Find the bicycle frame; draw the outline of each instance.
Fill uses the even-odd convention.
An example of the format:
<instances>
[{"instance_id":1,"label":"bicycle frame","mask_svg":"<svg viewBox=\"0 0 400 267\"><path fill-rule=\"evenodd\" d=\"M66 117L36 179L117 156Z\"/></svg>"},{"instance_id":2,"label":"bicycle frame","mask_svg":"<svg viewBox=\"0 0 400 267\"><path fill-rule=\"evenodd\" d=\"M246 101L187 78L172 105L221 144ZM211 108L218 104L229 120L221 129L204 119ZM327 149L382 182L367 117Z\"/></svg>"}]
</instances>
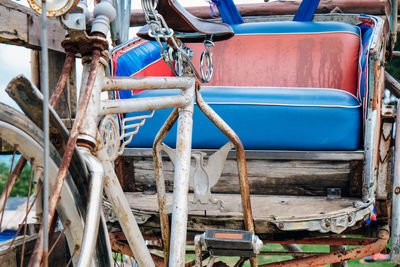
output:
<instances>
[{"instance_id":1,"label":"bicycle frame","mask_svg":"<svg viewBox=\"0 0 400 267\"><path fill-rule=\"evenodd\" d=\"M195 81L194 77L180 77L126 78L113 78L105 76L105 66L100 65L97 72L91 97L86 114L85 122L82 126L78 139L85 139L89 141L98 139L97 132L97 125L98 117L110 114L116 114L130 112L152 110L166 108L179 108L177 147L175 174L176 187L174 191L174 197L172 222L173 226L171 237L171 260L179 265L184 261L186 237L187 205L187 196L189 185L189 178L191 150L192 117L194 101ZM152 261L142 236L125 198L120 197L123 193L113 168L112 164L104 151L101 150L95 153L104 168L105 174L105 192L112 205L114 210L125 233L128 241L139 264L146 266L153 266ZM99 101L101 92L113 90L133 90L156 89L181 88L179 95L173 96L124 100L105 100ZM90 63L85 64L83 77L85 77ZM88 246L92 246L88 251L93 251L94 242L87 242ZM90 229L96 225L86 225ZM88 82L83 78L83 85Z\"/></svg>"},{"instance_id":2,"label":"bicycle frame","mask_svg":"<svg viewBox=\"0 0 400 267\"><path fill-rule=\"evenodd\" d=\"M254 232L253 218L251 212L245 157L243 147L239 139L232 129L204 102L198 89L194 77L122 77L114 78L105 76L105 66L101 65L98 69L90 101L86 111L85 125L82 125L78 139L90 142L94 140L99 144L97 129L98 116L170 108L175 108L161 129L154 142L153 151L157 181L157 188L162 228L163 242L170 240L170 244L164 244L165 260L180 266L185 264L186 231L188 211L188 198L191 152L192 120L195 90L198 106L227 136L235 146L238 159L239 177L242 196L242 207L244 214L246 229ZM152 266L151 259L142 236L125 198L120 197L123 193L107 153L101 147L95 154L98 159L104 167L105 175L104 187L107 196L112 205L132 250L139 263L145 266ZM178 128L174 177L174 188L172 208L172 223L173 227L169 237L169 226L168 217L165 211L165 187L162 171L161 148L162 140L174 124L178 119ZM133 90L172 89L170 88L180 89L180 93L173 96L140 98L120 100L116 99L108 100L99 100L101 92L119 90ZM89 63L85 63L84 73L88 73ZM92 246L88 251L93 251L93 241L84 243ZM82 85L87 82L84 77ZM98 195L93 197L98 200ZM88 228L94 227L88 224Z\"/></svg>"},{"instance_id":3,"label":"bicycle frame","mask_svg":"<svg viewBox=\"0 0 400 267\"><path fill-rule=\"evenodd\" d=\"M77 119L71 134L71 150L76 143L91 173L90 190L84 234L78 266L86 266L92 263L99 223L106 220L101 219L101 201L103 187L135 257L140 266L154 266L153 259L132 213L128 202L120 185L112 163L115 158L109 154L100 129L99 122L100 118L123 113L151 111L173 107L173 111L158 133L153 145L153 157L155 165L155 172L165 263L171 266L183 266L185 262L185 253L188 213L188 197L191 155L192 119L195 97L199 108L226 135L235 146L238 163L241 196L246 230L254 232L254 225L251 210L244 151L241 141L230 127L220 118L213 111L202 99L196 80L189 71L184 77L107 77L107 70L109 60L108 54L103 52L108 45L104 37L92 36L85 40L78 32L70 34L70 40L84 44L84 66L82 78L81 100L78 113L81 117ZM376 130L378 114L371 105L368 115L365 140L367 149L366 154L366 165L363 183L363 201L360 205L364 208L372 208L374 200L374 187L376 163L374 159L377 148L375 143L378 138ZM176 121L178 121L176 152L174 163L174 185L173 194L171 232L168 215L166 211L166 197L161 154L163 140ZM171 96L124 99L101 99L101 93L123 90L153 90L156 89L181 89L178 94ZM67 60L73 57L71 42L66 42ZM284 228L296 227L297 222L285 222ZM372 89L368 95L372 102L375 93ZM373 37L374 42L382 41L376 33ZM63 159L63 165L67 171L69 163ZM252 266L257 265L257 259L251 259ZM383 58L384 50L377 52ZM201 244L196 241L196 246L200 246L200 257L201 251ZM382 27L382 22L378 22L377 26ZM198 261L195 266L201 266ZM131 140L132 135L127 139Z\"/></svg>"}]
</instances>

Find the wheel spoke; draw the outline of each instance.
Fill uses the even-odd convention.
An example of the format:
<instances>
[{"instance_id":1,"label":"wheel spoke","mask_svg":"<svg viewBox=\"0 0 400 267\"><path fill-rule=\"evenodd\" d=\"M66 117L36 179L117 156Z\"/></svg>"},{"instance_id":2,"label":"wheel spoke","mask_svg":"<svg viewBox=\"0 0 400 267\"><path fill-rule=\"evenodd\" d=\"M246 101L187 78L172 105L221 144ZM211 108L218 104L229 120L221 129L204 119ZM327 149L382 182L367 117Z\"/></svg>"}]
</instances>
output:
<instances>
[{"instance_id":1,"label":"wheel spoke","mask_svg":"<svg viewBox=\"0 0 400 267\"><path fill-rule=\"evenodd\" d=\"M30 177L29 182L27 199L26 206L26 211L25 215L28 216L29 211L29 201L31 194L31 190L33 179L33 163L34 159L31 159L30 172ZM24 230L22 246L21 261L20 265L21 267L23 266L25 250L25 240L27 229L27 224L25 220L24 226Z\"/></svg>"},{"instance_id":2,"label":"wheel spoke","mask_svg":"<svg viewBox=\"0 0 400 267\"><path fill-rule=\"evenodd\" d=\"M43 185L41 185L37 193L36 194L34 199L30 206L27 214L25 214L25 216L22 222L19 226L16 233L13 238L10 244L8 250L7 248L6 254L8 254L10 252L11 248L15 241L23 226L26 223L28 215L35 203L39 195L40 195L43 188Z\"/></svg>"},{"instance_id":3,"label":"wheel spoke","mask_svg":"<svg viewBox=\"0 0 400 267\"><path fill-rule=\"evenodd\" d=\"M13 169L12 169L14 161L15 154L15 150L14 152L11 165L10 170L9 178L7 183L3 189L1 194L0 197L0 210L1 214L0 221L0 232L2 231L1 230L4 214L6 203L10 195L12 190L21 174L24 167L27 161L24 157L21 156L15 168Z\"/></svg>"},{"instance_id":4,"label":"wheel spoke","mask_svg":"<svg viewBox=\"0 0 400 267\"><path fill-rule=\"evenodd\" d=\"M78 245L76 246L75 247L75 248L72 254L71 255L70 259L67 264L66 267L69 267L71 265L73 257L75 256L76 252L80 249Z\"/></svg>"},{"instance_id":5,"label":"wheel spoke","mask_svg":"<svg viewBox=\"0 0 400 267\"><path fill-rule=\"evenodd\" d=\"M64 227L62 231L59 235L49 251L48 255L50 256L53 251L55 248L57 244L61 239L61 238L65 232L68 227L69 227L70 223L70 221L66 221L68 222L64 225Z\"/></svg>"}]
</instances>

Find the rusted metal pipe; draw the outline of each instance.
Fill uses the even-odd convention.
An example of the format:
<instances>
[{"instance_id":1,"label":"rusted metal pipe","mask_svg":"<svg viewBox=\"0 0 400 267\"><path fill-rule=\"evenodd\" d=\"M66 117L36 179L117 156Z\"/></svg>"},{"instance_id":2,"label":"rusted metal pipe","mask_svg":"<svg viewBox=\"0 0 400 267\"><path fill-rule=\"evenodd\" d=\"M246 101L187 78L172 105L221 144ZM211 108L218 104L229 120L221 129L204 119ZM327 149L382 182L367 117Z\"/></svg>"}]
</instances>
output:
<instances>
[{"instance_id":1,"label":"rusted metal pipe","mask_svg":"<svg viewBox=\"0 0 400 267\"><path fill-rule=\"evenodd\" d=\"M134 258L134 256L129 244L119 241L111 239L111 244L112 250L123 254L128 256ZM164 259L161 257L157 255L153 254L151 254L151 256L153 260L156 267L165 267Z\"/></svg>"},{"instance_id":2,"label":"rusted metal pipe","mask_svg":"<svg viewBox=\"0 0 400 267\"><path fill-rule=\"evenodd\" d=\"M312 256L319 255L325 255L330 253L328 252L304 252L286 251L262 251L258 254L261 255L274 255L276 256L281 255L292 256L297 258L298 257Z\"/></svg>"},{"instance_id":3,"label":"rusted metal pipe","mask_svg":"<svg viewBox=\"0 0 400 267\"><path fill-rule=\"evenodd\" d=\"M374 15L385 15L385 7L388 1L374 0L331 0L329 1L321 1L317 9L316 14L323 13L329 13L337 8L344 13L349 13L358 14L362 13ZM299 7L300 1L273 1L273 2L250 4L240 4L236 5L240 14L244 17L249 16L260 16L283 15L295 14ZM210 7L204 6L202 7L186 7L185 9L190 13L198 18L209 19L213 18L209 8ZM136 9L131 11L130 27L138 26L146 25L144 14L142 10ZM216 11L217 15L218 11Z\"/></svg>"},{"instance_id":4,"label":"rusted metal pipe","mask_svg":"<svg viewBox=\"0 0 400 267\"><path fill-rule=\"evenodd\" d=\"M195 267L201 267L202 265L203 258L202 257L202 248L201 239L201 235L196 235L194 239L195 251L196 258L195 259Z\"/></svg>"},{"instance_id":5,"label":"rusted metal pipe","mask_svg":"<svg viewBox=\"0 0 400 267\"><path fill-rule=\"evenodd\" d=\"M169 245L170 235L169 222L168 215L165 210L166 199L165 180L163 175L162 156L161 157L162 142L177 120L179 115L177 107L175 108L170 115L162 127L159 131L154 141L153 146L153 157L155 172L157 192L160 220L162 239L164 258L165 265L168 266L169 256Z\"/></svg>"},{"instance_id":6,"label":"rusted metal pipe","mask_svg":"<svg viewBox=\"0 0 400 267\"><path fill-rule=\"evenodd\" d=\"M374 243L341 252L332 252L324 255L320 255L284 261L282 262L260 265L260 267L290 266L302 266L306 267L313 266L318 266L349 260L363 257L372 255L381 252L386 246L389 239L389 227L385 226L378 231L378 239Z\"/></svg>"},{"instance_id":7,"label":"rusted metal pipe","mask_svg":"<svg viewBox=\"0 0 400 267\"><path fill-rule=\"evenodd\" d=\"M192 85L190 89L180 91L190 101L185 107L179 109L179 115L177 125L176 150L176 157L174 169L174 184L173 191L172 212L171 225L174 225L171 229L169 266L183 266L185 263L187 229L188 207L189 180L190 172L192 135L194 102L195 86L195 80L192 76Z\"/></svg>"},{"instance_id":8,"label":"rusted metal pipe","mask_svg":"<svg viewBox=\"0 0 400 267\"><path fill-rule=\"evenodd\" d=\"M61 74L56 85L56 88L51 97L49 101L49 104L54 108L58 101L66 85L66 83L69 77L70 72L74 62L75 56L76 55L72 52L66 52L66 57Z\"/></svg>"},{"instance_id":9,"label":"rusted metal pipe","mask_svg":"<svg viewBox=\"0 0 400 267\"><path fill-rule=\"evenodd\" d=\"M366 245L374 243L378 239L374 238L317 238L315 239L293 240L279 241L263 240L264 245L265 244L270 244L268 243L275 244L302 244L323 245L348 245L359 246Z\"/></svg>"},{"instance_id":10,"label":"rusted metal pipe","mask_svg":"<svg viewBox=\"0 0 400 267\"><path fill-rule=\"evenodd\" d=\"M195 265L196 263L196 259L189 262L186 262L185 265L185 267L191 267ZM209 252L205 252L201 257L201 261L205 260L206 259L210 256ZM188 252L192 253L193 255L194 251L187 251L188 255L189 254Z\"/></svg>"},{"instance_id":11,"label":"rusted metal pipe","mask_svg":"<svg viewBox=\"0 0 400 267\"><path fill-rule=\"evenodd\" d=\"M188 89L192 84L192 77L105 77L103 82L102 91L110 91L133 90L139 90L162 89Z\"/></svg>"},{"instance_id":12,"label":"rusted metal pipe","mask_svg":"<svg viewBox=\"0 0 400 267\"><path fill-rule=\"evenodd\" d=\"M99 117L107 114L115 114L131 112L135 112L160 109L164 109L178 107L184 107L187 103L187 98L182 95L175 95L171 96L152 97L140 98L136 98L119 100L119 102L115 104L115 100L101 100L101 108L99 111Z\"/></svg>"},{"instance_id":13,"label":"rusted metal pipe","mask_svg":"<svg viewBox=\"0 0 400 267\"><path fill-rule=\"evenodd\" d=\"M53 219L58 201L60 197L62 187L67 174L69 165L73 155L75 146L86 111L92 91L100 59L100 50L94 49L92 55L92 60L87 81L80 105L75 122L71 130L69 139L62 159L54 188L49 201L49 216L48 221L49 225ZM43 256L43 227L41 227L38 237L38 242L36 242L35 248L28 267L39 266Z\"/></svg>"},{"instance_id":14,"label":"rusted metal pipe","mask_svg":"<svg viewBox=\"0 0 400 267\"><path fill-rule=\"evenodd\" d=\"M238 167L239 177L239 182L241 194L242 206L245 226L246 230L250 231L255 233L254 223L253 218L250 199L250 194L248 181L246 161L244 148L242 143L238 136L222 118L204 101L201 95L199 84L196 88L196 102L201 111L225 134L234 145L236 150L236 154ZM252 266L257 266L257 258L255 257L250 259Z\"/></svg>"}]
</instances>

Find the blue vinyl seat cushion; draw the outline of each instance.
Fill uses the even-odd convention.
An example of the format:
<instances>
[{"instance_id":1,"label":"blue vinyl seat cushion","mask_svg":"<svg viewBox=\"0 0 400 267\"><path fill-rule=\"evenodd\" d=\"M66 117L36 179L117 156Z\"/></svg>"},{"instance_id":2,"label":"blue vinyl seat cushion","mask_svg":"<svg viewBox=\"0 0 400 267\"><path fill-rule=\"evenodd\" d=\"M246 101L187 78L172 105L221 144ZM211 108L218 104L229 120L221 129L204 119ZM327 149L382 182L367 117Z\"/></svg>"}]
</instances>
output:
<instances>
[{"instance_id":1,"label":"blue vinyl seat cushion","mask_svg":"<svg viewBox=\"0 0 400 267\"><path fill-rule=\"evenodd\" d=\"M342 90L317 88L232 87L211 86L202 87L201 91L205 101L232 127L244 144L245 149L302 150L355 150L360 148L362 125L362 109L360 103L353 95ZM210 149L217 149L229 141L220 130L195 106L192 144L193 148ZM128 147L148 148L152 146L155 136L169 115L172 109L155 111L154 117L146 121ZM177 94L179 90L149 90L140 92L132 97L151 97ZM174 147L176 142L176 124L165 139L165 143ZM142 113L127 113L127 117L137 116Z\"/></svg>"}]
</instances>

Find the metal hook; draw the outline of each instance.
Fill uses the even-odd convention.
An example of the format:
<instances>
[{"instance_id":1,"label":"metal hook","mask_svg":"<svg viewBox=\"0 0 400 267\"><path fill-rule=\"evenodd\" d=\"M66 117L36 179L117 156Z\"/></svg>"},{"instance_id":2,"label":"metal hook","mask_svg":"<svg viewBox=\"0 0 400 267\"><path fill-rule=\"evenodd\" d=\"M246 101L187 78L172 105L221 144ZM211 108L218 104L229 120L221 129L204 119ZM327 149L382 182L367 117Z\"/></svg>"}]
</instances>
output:
<instances>
[{"instance_id":1,"label":"metal hook","mask_svg":"<svg viewBox=\"0 0 400 267\"><path fill-rule=\"evenodd\" d=\"M200 60L200 69L203 81L209 82L211 80L213 72L213 65L212 58L212 54L210 50L210 47L214 47L215 46L213 42L210 40L206 40L204 41L205 51L202 52ZM204 57L206 60L206 71L204 74L204 67L203 69L204 63Z\"/></svg>"}]
</instances>

